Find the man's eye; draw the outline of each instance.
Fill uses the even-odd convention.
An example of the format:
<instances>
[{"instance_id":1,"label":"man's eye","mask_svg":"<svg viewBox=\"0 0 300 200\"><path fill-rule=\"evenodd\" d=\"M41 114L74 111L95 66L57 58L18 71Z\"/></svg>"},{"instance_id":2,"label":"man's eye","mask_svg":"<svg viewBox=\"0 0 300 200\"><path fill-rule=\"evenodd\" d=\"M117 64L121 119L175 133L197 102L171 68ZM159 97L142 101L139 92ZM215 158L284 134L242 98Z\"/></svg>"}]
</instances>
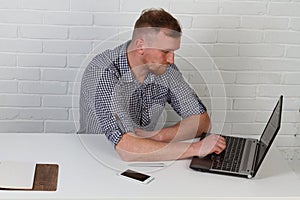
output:
<instances>
[{"instance_id":1,"label":"man's eye","mask_svg":"<svg viewBox=\"0 0 300 200\"><path fill-rule=\"evenodd\" d=\"M162 50L162 52L166 54L170 52L169 50Z\"/></svg>"}]
</instances>

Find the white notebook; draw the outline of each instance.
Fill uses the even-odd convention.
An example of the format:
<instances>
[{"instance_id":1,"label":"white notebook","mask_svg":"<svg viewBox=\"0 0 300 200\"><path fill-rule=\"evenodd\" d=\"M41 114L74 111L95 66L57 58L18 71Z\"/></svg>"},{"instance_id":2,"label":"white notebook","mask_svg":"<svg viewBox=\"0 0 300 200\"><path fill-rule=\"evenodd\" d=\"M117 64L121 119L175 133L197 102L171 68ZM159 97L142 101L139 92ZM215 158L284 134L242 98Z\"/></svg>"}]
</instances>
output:
<instances>
[{"instance_id":1,"label":"white notebook","mask_svg":"<svg viewBox=\"0 0 300 200\"><path fill-rule=\"evenodd\" d=\"M10 161L0 161L0 188L13 189L32 189L34 180L35 171L36 163L32 162L28 162Z\"/></svg>"}]
</instances>

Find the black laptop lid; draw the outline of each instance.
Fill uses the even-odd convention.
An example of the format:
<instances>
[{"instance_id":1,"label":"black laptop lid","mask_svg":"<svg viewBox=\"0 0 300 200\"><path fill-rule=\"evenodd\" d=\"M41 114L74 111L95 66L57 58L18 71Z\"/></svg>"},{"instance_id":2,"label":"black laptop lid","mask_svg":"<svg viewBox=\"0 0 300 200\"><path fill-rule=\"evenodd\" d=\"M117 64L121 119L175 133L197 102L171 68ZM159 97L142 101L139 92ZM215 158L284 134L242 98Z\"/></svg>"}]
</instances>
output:
<instances>
[{"instance_id":1,"label":"black laptop lid","mask_svg":"<svg viewBox=\"0 0 300 200\"><path fill-rule=\"evenodd\" d=\"M282 107L283 101L283 96L280 96L280 97L265 128L263 132L259 141L258 156L256 163L255 172L256 173L268 151L278 132L280 128L281 122Z\"/></svg>"}]
</instances>

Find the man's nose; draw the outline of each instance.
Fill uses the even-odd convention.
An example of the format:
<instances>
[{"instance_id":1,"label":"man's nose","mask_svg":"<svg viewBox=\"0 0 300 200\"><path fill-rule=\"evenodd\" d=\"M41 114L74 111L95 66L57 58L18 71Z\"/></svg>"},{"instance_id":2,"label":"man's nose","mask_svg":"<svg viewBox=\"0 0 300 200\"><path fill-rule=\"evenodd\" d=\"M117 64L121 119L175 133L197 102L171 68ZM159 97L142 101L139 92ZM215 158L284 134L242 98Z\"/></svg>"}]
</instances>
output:
<instances>
[{"instance_id":1,"label":"man's nose","mask_svg":"<svg viewBox=\"0 0 300 200\"><path fill-rule=\"evenodd\" d=\"M167 61L169 64L173 64L174 62L174 51L172 51L168 53L167 56Z\"/></svg>"}]
</instances>

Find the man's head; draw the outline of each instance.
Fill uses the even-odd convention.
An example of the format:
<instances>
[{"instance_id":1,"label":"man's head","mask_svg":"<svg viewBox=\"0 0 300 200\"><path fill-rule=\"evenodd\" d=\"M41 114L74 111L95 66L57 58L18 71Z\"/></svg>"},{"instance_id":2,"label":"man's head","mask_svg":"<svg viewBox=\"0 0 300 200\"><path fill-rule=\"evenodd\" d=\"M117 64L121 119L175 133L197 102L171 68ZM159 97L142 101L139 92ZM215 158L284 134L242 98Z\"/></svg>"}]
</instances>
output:
<instances>
[{"instance_id":1,"label":"man's head","mask_svg":"<svg viewBox=\"0 0 300 200\"><path fill-rule=\"evenodd\" d=\"M164 10L162 9L145 9L147 10L143 10L139 18L136 22L134 28L135 29L143 28L148 27L153 27L157 32L161 28L169 29L171 32L169 33L171 37L180 37L182 32L181 27L178 21L170 14Z\"/></svg>"},{"instance_id":2,"label":"man's head","mask_svg":"<svg viewBox=\"0 0 300 200\"><path fill-rule=\"evenodd\" d=\"M180 48L180 42L182 31L179 22L169 13L162 9L148 9L143 11L138 19L135 24L132 38L132 42L135 44L135 48L142 59L142 62L148 66L150 72L155 74L160 75L164 73L168 65L174 63L174 51Z\"/></svg>"}]
</instances>

